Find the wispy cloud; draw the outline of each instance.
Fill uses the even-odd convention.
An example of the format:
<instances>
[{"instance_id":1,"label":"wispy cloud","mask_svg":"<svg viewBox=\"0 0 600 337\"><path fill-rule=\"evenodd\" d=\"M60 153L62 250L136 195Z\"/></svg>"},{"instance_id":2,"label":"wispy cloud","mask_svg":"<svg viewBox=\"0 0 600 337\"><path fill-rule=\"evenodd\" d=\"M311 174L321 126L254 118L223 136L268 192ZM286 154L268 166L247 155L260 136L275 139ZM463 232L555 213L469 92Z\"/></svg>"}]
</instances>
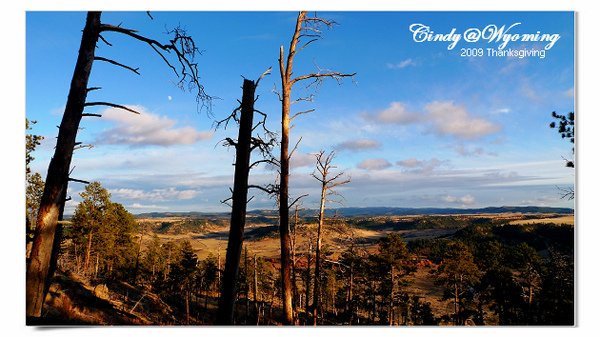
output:
<instances>
[{"instance_id":1,"label":"wispy cloud","mask_svg":"<svg viewBox=\"0 0 600 337\"><path fill-rule=\"evenodd\" d=\"M447 161L444 161L434 158L427 160L419 160L415 158L411 158L402 160L396 162L396 165L403 167L407 171L416 172L423 174L432 172L435 169L443 165Z\"/></svg>"},{"instance_id":2,"label":"wispy cloud","mask_svg":"<svg viewBox=\"0 0 600 337\"><path fill-rule=\"evenodd\" d=\"M138 203L134 203L126 206L128 209L137 210L142 210L146 211L149 210L164 210L168 209L168 207L155 205L146 205Z\"/></svg>"},{"instance_id":3,"label":"wispy cloud","mask_svg":"<svg viewBox=\"0 0 600 337\"><path fill-rule=\"evenodd\" d=\"M172 186L172 188L160 189L154 189L150 191L146 191L138 189L126 189L128 188L111 189L110 193L114 195L124 199L143 200L153 200L157 201L166 200L187 200L192 199L200 193L198 191L190 189L184 190L178 190Z\"/></svg>"},{"instance_id":4,"label":"wispy cloud","mask_svg":"<svg viewBox=\"0 0 600 337\"><path fill-rule=\"evenodd\" d=\"M141 113L138 115L120 109L110 108L101 112L102 116L107 120L114 122L115 126L101 132L96 138L95 143L100 144L115 144L137 146L146 146L150 145L165 146L169 146L183 144L192 144L202 140L206 140L212 138L213 132L209 131L199 131L191 127L176 127L176 121L164 116L160 116L147 111L144 107L138 106L131 106L129 107Z\"/></svg>"},{"instance_id":5,"label":"wispy cloud","mask_svg":"<svg viewBox=\"0 0 600 337\"><path fill-rule=\"evenodd\" d=\"M493 114L506 114L511 112L511 109L507 107L503 107L505 108L499 108L495 110L492 111Z\"/></svg>"},{"instance_id":6,"label":"wispy cloud","mask_svg":"<svg viewBox=\"0 0 600 337\"><path fill-rule=\"evenodd\" d=\"M416 66L417 64L417 62L410 58L409 58L396 63L387 63L387 68L392 69L402 69L411 66Z\"/></svg>"},{"instance_id":7,"label":"wispy cloud","mask_svg":"<svg viewBox=\"0 0 600 337\"><path fill-rule=\"evenodd\" d=\"M564 96L569 97L574 97L574 88L569 88L571 89L566 90L563 92Z\"/></svg>"},{"instance_id":8,"label":"wispy cloud","mask_svg":"<svg viewBox=\"0 0 600 337\"><path fill-rule=\"evenodd\" d=\"M475 157L487 155L491 156L495 156L498 154L491 152L487 151L481 147L470 147L464 145L464 144L460 144L456 146L455 145L454 149L458 154L464 157Z\"/></svg>"},{"instance_id":9,"label":"wispy cloud","mask_svg":"<svg viewBox=\"0 0 600 337\"><path fill-rule=\"evenodd\" d=\"M378 141L370 139L358 139L356 140L351 140L345 141L334 146L335 149L339 151L359 151L363 150L376 149L381 147L381 143Z\"/></svg>"},{"instance_id":10,"label":"wispy cloud","mask_svg":"<svg viewBox=\"0 0 600 337\"><path fill-rule=\"evenodd\" d=\"M366 170L382 170L391 167L392 165L390 162L385 159L379 158L375 159L367 159L360 162L357 166L358 168Z\"/></svg>"}]
</instances>

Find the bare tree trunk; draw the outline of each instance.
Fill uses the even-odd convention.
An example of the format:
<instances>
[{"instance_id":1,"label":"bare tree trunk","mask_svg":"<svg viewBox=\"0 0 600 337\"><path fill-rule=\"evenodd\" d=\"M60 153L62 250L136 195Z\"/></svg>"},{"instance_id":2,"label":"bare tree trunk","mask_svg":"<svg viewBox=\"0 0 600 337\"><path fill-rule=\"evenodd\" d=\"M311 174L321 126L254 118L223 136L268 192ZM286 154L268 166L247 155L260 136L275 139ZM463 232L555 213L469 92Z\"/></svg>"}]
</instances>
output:
<instances>
[{"instance_id":1,"label":"bare tree trunk","mask_svg":"<svg viewBox=\"0 0 600 337\"><path fill-rule=\"evenodd\" d=\"M94 271L94 277L97 278L99 267L99 253L96 253L96 261Z\"/></svg>"},{"instance_id":2,"label":"bare tree trunk","mask_svg":"<svg viewBox=\"0 0 600 337\"><path fill-rule=\"evenodd\" d=\"M282 91L281 95L282 109L282 132L281 136L280 169L279 204L281 261L282 296L283 308L283 323L289 325L293 324L292 309L292 289L291 276L290 249L289 218L289 146L291 91L293 84L291 80L294 55L299 36L303 18L307 12L301 12L298 17L296 25L289 49L287 60L284 65L284 54L283 45L280 49L280 55L279 60Z\"/></svg>"},{"instance_id":3,"label":"bare tree trunk","mask_svg":"<svg viewBox=\"0 0 600 337\"><path fill-rule=\"evenodd\" d=\"M88 236L88 240L85 258L84 263L84 275L88 275L89 269L89 265L91 254L91 250L93 234L93 230L89 232Z\"/></svg>"},{"instance_id":4,"label":"bare tree trunk","mask_svg":"<svg viewBox=\"0 0 600 337\"><path fill-rule=\"evenodd\" d=\"M234 310L240 259L243 242L243 234L245 225L246 211L248 192L248 182L251 148L251 141L253 124L255 83L253 81L245 79L243 83L243 95L242 100L239 133L236 148L236 157L234 187L233 189L231 221L226 256L226 260L222 283L217 324L224 325L229 325L233 324Z\"/></svg>"},{"instance_id":5,"label":"bare tree trunk","mask_svg":"<svg viewBox=\"0 0 600 337\"><path fill-rule=\"evenodd\" d=\"M459 301L458 284L455 276L454 291L454 301L455 321L455 325L459 325L459 310L458 303Z\"/></svg>"},{"instance_id":6,"label":"bare tree trunk","mask_svg":"<svg viewBox=\"0 0 600 337\"><path fill-rule=\"evenodd\" d=\"M100 12L88 12L77 60L64 113L59 130L55 152L50 162L46 178L43 196L41 200L30 258L27 268L26 284L26 315L32 317L40 317L45 296L45 286L51 276L49 272L52 253L60 208L64 201L64 191L67 187L69 170L78 129L81 120L87 94L87 85L93 62L96 45L100 32Z\"/></svg>"},{"instance_id":7,"label":"bare tree trunk","mask_svg":"<svg viewBox=\"0 0 600 337\"><path fill-rule=\"evenodd\" d=\"M139 267L141 252L142 242L145 231L143 227L142 230L140 234L140 239L138 244L138 248L136 256L136 261L134 269L133 278L133 284L135 285L137 282L137 276L139 271Z\"/></svg>"},{"instance_id":8,"label":"bare tree trunk","mask_svg":"<svg viewBox=\"0 0 600 337\"><path fill-rule=\"evenodd\" d=\"M259 323L259 316L260 318L257 299L258 287L257 266L257 258L256 254L254 254L253 259L253 276L254 280L253 285L254 285L253 294L254 307L256 315L256 325L260 324Z\"/></svg>"},{"instance_id":9,"label":"bare tree trunk","mask_svg":"<svg viewBox=\"0 0 600 337\"><path fill-rule=\"evenodd\" d=\"M189 325L190 323L190 317L189 300L189 292L187 289L186 291L185 301L186 305L186 324Z\"/></svg>"},{"instance_id":10,"label":"bare tree trunk","mask_svg":"<svg viewBox=\"0 0 600 337\"><path fill-rule=\"evenodd\" d=\"M390 293L389 314L389 325L391 326L393 325L394 311L394 269L393 265L391 266L390 267L390 279L391 285L390 283L391 289Z\"/></svg>"},{"instance_id":11,"label":"bare tree trunk","mask_svg":"<svg viewBox=\"0 0 600 337\"><path fill-rule=\"evenodd\" d=\"M353 295L353 284L354 282L353 277L354 279L353 268L354 270L353 262L351 262L350 269L350 278L348 288L348 301L347 308L349 308L349 322L348 320L349 325L352 325L353 320L354 316Z\"/></svg>"},{"instance_id":12,"label":"bare tree trunk","mask_svg":"<svg viewBox=\"0 0 600 337\"><path fill-rule=\"evenodd\" d=\"M290 252L289 215L289 196L288 192L289 186L289 155L288 151L289 141L289 101L290 89L285 86L283 94L284 100L282 104L282 133L281 144L280 167L280 182L279 209L280 227L281 267L282 296L283 308L283 323L289 325L293 324L292 291L291 273Z\"/></svg>"},{"instance_id":13,"label":"bare tree trunk","mask_svg":"<svg viewBox=\"0 0 600 337\"><path fill-rule=\"evenodd\" d=\"M291 259L292 277L293 299L293 316L294 324L297 325L298 323L298 307L302 305L298 301L298 291L296 273L296 245L297 241L296 233L298 222L298 205L296 205L295 210L294 225L291 232L292 233L291 240Z\"/></svg>"},{"instance_id":14,"label":"bare tree trunk","mask_svg":"<svg viewBox=\"0 0 600 337\"><path fill-rule=\"evenodd\" d=\"M325 199L327 191L326 172L323 178L321 192L321 197L319 215L319 220L317 230L317 236L315 256L315 267L313 301L313 325L317 325L318 316L320 309L320 303L319 299L320 295L320 260L321 238L321 233L324 220L325 203Z\"/></svg>"},{"instance_id":15,"label":"bare tree trunk","mask_svg":"<svg viewBox=\"0 0 600 337\"><path fill-rule=\"evenodd\" d=\"M309 298L310 300L311 279L310 270L312 250L312 245L311 238L309 238L309 249L307 255L307 260L306 281L306 297L305 295L306 301L305 309L306 317L305 319L307 323L308 322L310 307Z\"/></svg>"}]
</instances>

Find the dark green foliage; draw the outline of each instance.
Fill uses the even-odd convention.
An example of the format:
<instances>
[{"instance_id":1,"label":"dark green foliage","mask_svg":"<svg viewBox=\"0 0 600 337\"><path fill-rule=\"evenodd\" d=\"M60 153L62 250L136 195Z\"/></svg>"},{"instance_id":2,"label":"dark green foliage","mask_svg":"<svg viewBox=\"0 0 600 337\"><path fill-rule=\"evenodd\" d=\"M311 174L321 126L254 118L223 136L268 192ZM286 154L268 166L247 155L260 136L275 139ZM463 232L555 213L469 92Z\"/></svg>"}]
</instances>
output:
<instances>
[{"instance_id":1,"label":"dark green foliage","mask_svg":"<svg viewBox=\"0 0 600 337\"><path fill-rule=\"evenodd\" d=\"M110 199L110 194L97 182L93 182L86 186L85 191L80 194L83 200L78 205L73 216L71 226L65 232L80 255L77 259L88 260L88 269L80 271L87 275L114 277L125 279L133 268L136 259L137 245L133 239L133 235L137 232L138 228L134 218L121 204L113 203ZM85 264L80 267L85 268Z\"/></svg>"},{"instance_id":2,"label":"dark green foliage","mask_svg":"<svg viewBox=\"0 0 600 337\"><path fill-rule=\"evenodd\" d=\"M541 290L539 295L538 318L537 324L546 325L574 325L574 263L573 256L551 250L548 258L544 264L545 273L542 276Z\"/></svg>"},{"instance_id":3,"label":"dark green foliage","mask_svg":"<svg viewBox=\"0 0 600 337\"><path fill-rule=\"evenodd\" d=\"M575 116L574 112L569 112L568 114L564 115L557 114L554 110L552 113L553 118L557 119L558 125L555 121L550 123L550 128L556 128L559 133L563 139L567 139L570 143L575 144ZM566 166L569 167L574 168L574 161L566 160ZM572 150L574 154L574 146Z\"/></svg>"}]
</instances>

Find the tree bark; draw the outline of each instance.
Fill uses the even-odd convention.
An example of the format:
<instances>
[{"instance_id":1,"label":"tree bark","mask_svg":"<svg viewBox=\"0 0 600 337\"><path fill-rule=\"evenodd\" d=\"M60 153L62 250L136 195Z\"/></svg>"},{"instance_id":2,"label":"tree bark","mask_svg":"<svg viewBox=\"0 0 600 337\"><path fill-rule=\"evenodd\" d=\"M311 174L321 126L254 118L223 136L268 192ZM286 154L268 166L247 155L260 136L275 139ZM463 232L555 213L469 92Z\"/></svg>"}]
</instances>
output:
<instances>
[{"instance_id":1,"label":"tree bark","mask_svg":"<svg viewBox=\"0 0 600 337\"><path fill-rule=\"evenodd\" d=\"M317 326L318 315L320 308L320 303L319 299L320 295L320 260L321 240L322 242L321 236L322 228L324 220L325 202L327 190L326 172L323 177L321 193L321 197L319 215L319 220L317 230L317 235L315 255L315 270L314 281L313 304L313 325Z\"/></svg>"},{"instance_id":2,"label":"tree bark","mask_svg":"<svg viewBox=\"0 0 600 337\"><path fill-rule=\"evenodd\" d=\"M217 324L224 325L229 325L233 324L234 309L237 289L237 282L239 271L240 258L243 244L243 234L245 225L246 211L248 192L248 181L250 161L252 128L253 128L254 101L255 85L254 81L245 79L243 83L243 93L241 109L239 132L236 148L236 155L235 174L232 201L232 207L231 220L226 257L225 267L223 275L219 305L219 311L217 319Z\"/></svg>"},{"instance_id":3,"label":"tree bark","mask_svg":"<svg viewBox=\"0 0 600 337\"><path fill-rule=\"evenodd\" d=\"M284 51L282 46L280 49L280 55L279 59L282 93L281 92L282 112L282 130L281 141L280 164L279 208L280 227L281 271L283 314L283 323L288 326L293 324L292 290L290 252L289 213L289 146L291 91L293 84L291 77L292 75L293 61L303 19L307 12L300 12L298 16L294 33L290 45L286 62L284 64Z\"/></svg>"},{"instance_id":4,"label":"tree bark","mask_svg":"<svg viewBox=\"0 0 600 337\"><path fill-rule=\"evenodd\" d=\"M256 316L256 325L260 324L259 323L259 311L257 299L258 287L257 266L257 258L256 254L254 254L253 259L253 293L254 309Z\"/></svg>"},{"instance_id":5,"label":"tree bark","mask_svg":"<svg viewBox=\"0 0 600 337\"><path fill-rule=\"evenodd\" d=\"M305 297L306 301L305 306L305 313L306 315L305 320L305 324L308 324L308 321L310 309L310 305L309 301L310 297L311 281L310 269L312 250L312 242L310 242L311 238L309 238L309 247L307 255L306 286L306 290L305 288L306 293Z\"/></svg>"},{"instance_id":6,"label":"tree bark","mask_svg":"<svg viewBox=\"0 0 600 337\"><path fill-rule=\"evenodd\" d=\"M84 263L84 275L87 275L89 271L89 264L91 256L91 250L93 234L93 230L89 232L88 236L88 240L85 258Z\"/></svg>"},{"instance_id":7,"label":"tree bark","mask_svg":"<svg viewBox=\"0 0 600 337\"><path fill-rule=\"evenodd\" d=\"M63 192L67 187L69 170L77 133L81 119L87 94L87 86L92 67L96 45L100 31L100 12L88 12L77 60L63 117L61 123L54 155L51 159L46 177L44 192L41 200L29 263L27 267L26 288L26 315L32 317L40 317L45 296L45 284L51 276L49 271L59 212L62 203L64 203Z\"/></svg>"}]
</instances>

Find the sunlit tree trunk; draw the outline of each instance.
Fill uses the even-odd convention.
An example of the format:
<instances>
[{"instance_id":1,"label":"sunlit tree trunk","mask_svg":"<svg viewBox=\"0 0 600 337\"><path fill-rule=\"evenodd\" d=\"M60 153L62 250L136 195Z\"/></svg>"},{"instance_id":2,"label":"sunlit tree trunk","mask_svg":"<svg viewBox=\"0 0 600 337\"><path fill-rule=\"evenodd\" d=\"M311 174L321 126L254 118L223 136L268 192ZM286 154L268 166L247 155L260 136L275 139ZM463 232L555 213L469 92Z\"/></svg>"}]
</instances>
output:
<instances>
[{"instance_id":1,"label":"sunlit tree trunk","mask_svg":"<svg viewBox=\"0 0 600 337\"><path fill-rule=\"evenodd\" d=\"M27 267L26 286L26 315L32 317L40 317L45 296L45 284L51 276L49 272L58 218L61 206L64 202L64 191L67 187L69 171L78 128L81 120L87 94L87 86L92 67L96 45L100 32L100 12L90 12L87 16L77 60L71 83L65 110L60 126L54 155L51 159L46 177L44 192L41 200L29 263Z\"/></svg>"}]
</instances>

